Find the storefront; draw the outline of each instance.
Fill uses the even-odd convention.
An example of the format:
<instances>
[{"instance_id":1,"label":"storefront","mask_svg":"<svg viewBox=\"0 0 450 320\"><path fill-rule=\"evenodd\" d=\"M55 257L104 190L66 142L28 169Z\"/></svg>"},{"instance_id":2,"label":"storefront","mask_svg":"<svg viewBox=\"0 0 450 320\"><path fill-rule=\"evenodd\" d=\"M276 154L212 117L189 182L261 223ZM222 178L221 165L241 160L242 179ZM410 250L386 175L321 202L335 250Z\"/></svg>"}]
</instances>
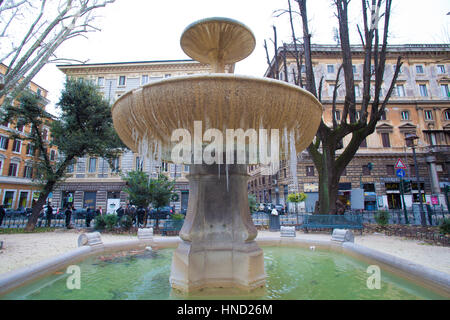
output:
<instances>
[{"instance_id":1,"label":"storefront","mask_svg":"<svg viewBox=\"0 0 450 320\"><path fill-rule=\"evenodd\" d=\"M400 183L396 182L387 182L385 183L385 187L387 198L388 208L391 209L401 209L402 207L400 191Z\"/></svg>"}]
</instances>

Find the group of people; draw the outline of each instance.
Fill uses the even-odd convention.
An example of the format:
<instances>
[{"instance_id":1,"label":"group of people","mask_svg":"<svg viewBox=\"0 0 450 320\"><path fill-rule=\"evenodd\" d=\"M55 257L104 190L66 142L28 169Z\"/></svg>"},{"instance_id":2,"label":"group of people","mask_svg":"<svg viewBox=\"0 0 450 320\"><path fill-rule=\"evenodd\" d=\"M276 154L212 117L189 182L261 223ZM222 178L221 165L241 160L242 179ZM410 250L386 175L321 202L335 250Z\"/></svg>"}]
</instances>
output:
<instances>
[{"instance_id":1,"label":"group of people","mask_svg":"<svg viewBox=\"0 0 450 320\"><path fill-rule=\"evenodd\" d=\"M141 206L137 207L133 205L128 204L126 205L122 205L118 210L117 208L116 212L120 222L123 216L127 216L131 217L133 225L134 224L136 224L136 220L139 225L140 226L144 226L146 225L149 212L149 211L148 207L147 209Z\"/></svg>"},{"instance_id":2,"label":"group of people","mask_svg":"<svg viewBox=\"0 0 450 320\"><path fill-rule=\"evenodd\" d=\"M101 215L103 214L102 207L97 208L94 212L89 206L86 210L86 227L90 227L91 223L91 222L95 217L96 216ZM62 210L64 210L65 220L65 225L68 229L72 228L71 224L71 220L74 208L71 204L69 204ZM53 218L53 208L49 202L47 205L46 213L45 211L46 217L46 226L49 227L51 226L51 221ZM59 214L59 209L57 209L57 214Z\"/></svg>"}]
</instances>

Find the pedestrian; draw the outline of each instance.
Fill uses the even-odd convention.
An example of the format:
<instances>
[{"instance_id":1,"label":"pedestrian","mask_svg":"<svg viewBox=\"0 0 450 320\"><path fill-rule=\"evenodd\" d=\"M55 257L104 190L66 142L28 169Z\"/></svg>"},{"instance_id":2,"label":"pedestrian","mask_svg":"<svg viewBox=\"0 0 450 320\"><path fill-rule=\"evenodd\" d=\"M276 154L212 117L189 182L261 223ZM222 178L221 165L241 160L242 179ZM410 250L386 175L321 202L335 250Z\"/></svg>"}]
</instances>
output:
<instances>
[{"instance_id":1,"label":"pedestrian","mask_svg":"<svg viewBox=\"0 0 450 320\"><path fill-rule=\"evenodd\" d=\"M103 215L102 207L100 205L99 207L98 211L99 209L99 214L102 215Z\"/></svg>"},{"instance_id":2,"label":"pedestrian","mask_svg":"<svg viewBox=\"0 0 450 320\"><path fill-rule=\"evenodd\" d=\"M65 213L65 220L66 228L69 229L71 228L71 224L70 226L72 212L71 205L68 205L66 210Z\"/></svg>"},{"instance_id":3,"label":"pedestrian","mask_svg":"<svg viewBox=\"0 0 450 320\"><path fill-rule=\"evenodd\" d=\"M117 215L118 217L119 222L123 216L125 212L125 210L124 206L120 206L119 209L116 210Z\"/></svg>"},{"instance_id":4,"label":"pedestrian","mask_svg":"<svg viewBox=\"0 0 450 320\"><path fill-rule=\"evenodd\" d=\"M93 219L93 215L91 210L90 207L88 207L86 213L86 227L90 227L91 220Z\"/></svg>"},{"instance_id":5,"label":"pedestrian","mask_svg":"<svg viewBox=\"0 0 450 320\"><path fill-rule=\"evenodd\" d=\"M129 214L132 219L132 223L135 224L136 224L136 208L133 204L129 210Z\"/></svg>"},{"instance_id":6,"label":"pedestrian","mask_svg":"<svg viewBox=\"0 0 450 320\"><path fill-rule=\"evenodd\" d=\"M48 203L47 208L46 214L47 222L46 226L49 227L51 226L51 222L53 215L53 209L50 203Z\"/></svg>"},{"instance_id":7,"label":"pedestrian","mask_svg":"<svg viewBox=\"0 0 450 320\"><path fill-rule=\"evenodd\" d=\"M97 216L101 215L101 213L100 208L96 208L98 209L95 211L95 216Z\"/></svg>"},{"instance_id":8,"label":"pedestrian","mask_svg":"<svg viewBox=\"0 0 450 320\"><path fill-rule=\"evenodd\" d=\"M147 224L147 222L150 209L147 207L146 209L145 207L144 216L144 228Z\"/></svg>"},{"instance_id":9,"label":"pedestrian","mask_svg":"<svg viewBox=\"0 0 450 320\"><path fill-rule=\"evenodd\" d=\"M137 215L138 221L139 226L142 226L144 223L145 209L141 206L139 206L137 211Z\"/></svg>"},{"instance_id":10,"label":"pedestrian","mask_svg":"<svg viewBox=\"0 0 450 320\"><path fill-rule=\"evenodd\" d=\"M4 208L3 205L0 205L0 227L2 224L3 220L6 213Z\"/></svg>"}]
</instances>

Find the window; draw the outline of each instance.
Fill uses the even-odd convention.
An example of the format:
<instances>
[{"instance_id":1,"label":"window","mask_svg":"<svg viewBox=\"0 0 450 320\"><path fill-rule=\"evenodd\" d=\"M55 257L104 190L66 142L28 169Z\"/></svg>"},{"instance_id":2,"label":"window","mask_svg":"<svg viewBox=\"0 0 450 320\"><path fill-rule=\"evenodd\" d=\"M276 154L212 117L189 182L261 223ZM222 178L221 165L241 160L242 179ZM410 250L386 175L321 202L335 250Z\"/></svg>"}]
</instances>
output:
<instances>
[{"instance_id":1,"label":"window","mask_svg":"<svg viewBox=\"0 0 450 320\"><path fill-rule=\"evenodd\" d=\"M66 168L66 172L69 173L73 173L74 171L74 161L71 161L73 162L69 164Z\"/></svg>"},{"instance_id":2,"label":"window","mask_svg":"<svg viewBox=\"0 0 450 320\"><path fill-rule=\"evenodd\" d=\"M17 176L18 168L18 164L13 162L11 163L10 163L9 167L8 176L13 176L13 177Z\"/></svg>"},{"instance_id":3,"label":"window","mask_svg":"<svg viewBox=\"0 0 450 320\"><path fill-rule=\"evenodd\" d=\"M306 169L306 176L314 176L314 166L307 166Z\"/></svg>"},{"instance_id":4,"label":"window","mask_svg":"<svg viewBox=\"0 0 450 320\"><path fill-rule=\"evenodd\" d=\"M189 172L190 170L190 169L189 165L184 165L183 168L184 173L185 172Z\"/></svg>"},{"instance_id":5,"label":"window","mask_svg":"<svg viewBox=\"0 0 450 320\"><path fill-rule=\"evenodd\" d=\"M149 79L148 80L148 75L142 75L141 81L141 85L147 84Z\"/></svg>"},{"instance_id":6,"label":"window","mask_svg":"<svg viewBox=\"0 0 450 320\"><path fill-rule=\"evenodd\" d=\"M27 155L32 156L34 155L34 146L31 144L27 144L26 153Z\"/></svg>"},{"instance_id":7,"label":"window","mask_svg":"<svg viewBox=\"0 0 450 320\"><path fill-rule=\"evenodd\" d=\"M329 91L329 96L330 96L332 97L334 93L335 85L328 85ZM338 91L337 94L338 96Z\"/></svg>"},{"instance_id":8,"label":"window","mask_svg":"<svg viewBox=\"0 0 450 320\"><path fill-rule=\"evenodd\" d=\"M358 85L355 85L355 97L360 97L360 89Z\"/></svg>"},{"instance_id":9,"label":"window","mask_svg":"<svg viewBox=\"0 0 450 320\"><path fill-rule=\"evenodd\" d=\"M167 78L171 77L171 74L165 74L165 76L163 77Z\"/></svg>"},{"instance_id":10,"label":"window","mask_svg":"<svg viewBox=\"0 0 450 320\"><path fill-rule=\"evenodd\" d=\"M444 119L448 121L450 121L450 110L446 110L444 113Z\"/></svg>"},{"instance_id":11,"label":"window","mask_svg":"<svg viewBox=\"0 0 450 320\"><path fill-rule=\"evenodd\" d=\"M393 176L394 174L395 176L394 165L386 165L386 171L387 175Z\"/></svg>"},{"instance_id":12,"label":"window","mask_svg":"<svg viewBox=\"0 0 450 320\"><path fill-rule=\"evenodd\" d=\"M44 128L42 131L42 137L44 141L45 139L45 142L48 138L48 129Z\"/></svg>"},{"instance_id":13,"label":"window","mask_svg":"<svg viewBox=\"0 0 450 320\"><path fill-rule=\"evenodd\" d=\"M141 170L142 172L143 165L143 161L140 160L140 157L136 157L135 170Z\"/></svg>"},{"instance_id":14,"label":"window","mask_svg":"<svg viewBox=\"0 0 450 320\"><path fill-rule=\"evenodd\" d=\"M428 95L427 88L426 84L419 84L419 86L420 96L425 97L429 96Z\"/></svg>"},{"instance_id":15,"label":"window","mask_svg":"<svg viewBox=\"0 0 450 320\"><path fill-rule=\"evenodd\" d=\"M369 165L363 165L362 167L362 171L363 175L371 175L371 171L368 166Z\"/></svg>"},{"instance_id":16,"label":"window","mask_svg":"<svg viewBox=\"0 0 450 320\"><path fill-rule=\"evenodd\" d=\"M424 72L424 70L423 65L416 65L416 73L419 74L423 74Z\"/></svg>"},{"instance_id":17,"label":"window","mask_svg":"<svg viewBox=\"0 0 450 320\"><path fill-rule=\"evenodd\" d=\"M0 148L6 150L7 150L8 146L9 138L8 138L4 136L0 136Z\"/></svg>"},{"instance_id":18,"label":"window","mask_svg":"<svg viewBox=\"0 0 450 320\"><path fill-rule=\"evenodd\" d=\"M24 127L23 124L17 124L16 129L17 131L22 132L24 131Z\"/></svg>"},{"instance_id":19,"label":"window","mask_svg":"<svg viewBox=\"0 0 450 320\"><path fill-rule=\"evenodd\" d=\"M424 112L425 120L433 120L433 115L432 110L425 110Z\"/></svg>"},{"instance_id":20,"label":"window","mask_svg":"<svg viewBox=\"0 0 450 320\"><path fill-rule=\"evenodd\" d=\"M126 77L124 76L119 76L119 84L117 85L121 86L125 86L126 81Z\"/></svg>"},{"instance_id":21,"label":"window","mask_svg":"<svg viewBox=\"0 0 450 320\"><path fill-rule=\"evenodd\" d=\"M403 66L400 66L399 74L403 73ZM395 72L395 71L397 67L397 66L395 63L393 66L393 72Z\"/></svg>"},{"instance_id":22,"label":"window","mask_svg":"<svg viewBox=\"0 0 450 320\"><path fill-rule=\"evenodd\" d=\"M56 159L56 152L55 150L51 150L50 153L50 159L51 161L55 161Z\"/></svg>"},{"instance_id":23,"label":"window","mask_svg":"<svg viewBox=\"0 0 450 320\"><path fill-rule=\"evenodd\" d=\"M370 73L371 75L375 74L375 67L376 66L372 65L370 67Z\"/></svg>"},{"instance_id":24,"label":"window","mask_svg":"<svg viewBox=\"0 0 450 320\"><path fill-rule=\"evenodd\" d=\"M398 97L402 97L406 96L405 91L404 85L402 84L398 84L400 85L396 85L396 93Z\"/></svg>"},{"instance_id":25,"label":"window","mask_svg":"<svg viewBox=\"0 0 450 320\"><path fill-rule=\"evenodd\" d=\"M386 112L384 109L383 112L381 115L381 116L380 120L384 120L383 121L387 120Z\"/></svg>"},{"instance_id":26,"label":"window","mask_svg":"<svg viewBox=\"0 0 450 320\"><path fill-rule=\"evenodd\" d=\"M97 85L101 87L104 86L104 77L98 77L97 80Z\"/></svg>"},{"instance_id":27,"label":"window","mask_svg":"<svg viewBox=\"0 0 450 320\"><path fill-rule=\"evenodd\" d=\"M352 70L354 74L357 73L357 70L355 65L352 65Z\"/></svg>"},{"instance_id":28,"label":"window","mask_svg":"<svg viewBox=\"0 0 450 320\"><path fill-rule=\"evenodd\" d=\"M119 158L115 158L112 162L113 167L112 165L111 172L114 173L118 173L119 171Z\"/></svg>"},{"instance_id":29,"label":"window","mask_svg":"<svg viewBox=\"0 0 450 320\"><path fill-rule=\"evenodd\" d=\"M361 142L360 147L361 148L367 148L367 142L366 138Z\"/></svg>"},{"instance_id":30,"label":"window","mask_svg":"<svg viewBox=\"0 0 450 320\"><path fill-rule=\"evenodd\" d=\"M334 65L327 65L327 72L330 73L334 73Z\"/></svg>"},{"instance_id":31,"label":"window","mask_svg":"<svg viewBox=\"0 0 450 320\"><path fill-rule=\"evenodd\" d=\"M4 199L3 204L5 208L12 208L15 196L15 191L5 191Z\"/></svg>"},{"instance_id":32,"label":"window","mask_svg":"<svg viewBox=\"0 0 450 320\"><path fill-rule=\"evenodd\" d=\"M450 98L450 93L448 84L442 84L440 85L441 93L442 97L449 98Z\"/></svg>"},{"instance_id":33,"label":"window","mask_svg":"<svg viewBox=\"0 0 450 320\"><path fill-rule=\"evenodd\" d=\"M32 166L28 165L25 165L24 170L23 178L27 178L31 179L32 178L32 174L33 170Z\"/></svg>"},{"instance_id":34,"label":"window","mask_svg":"<svg viewBox=\"0 0 450 320\"><path fill-rule=\"evenodd\" d=\"M381 133L381 135L383 147L388 148L391 146L390 143L389 133Z\"/></svg>"},{"instance_id":35,"label":"window","mask_svg":"<svg viewBox=\"0 0 450 320\"><path fill-rule=\"evenodd\" d=\"M443 65L437 65L437 70L438 74L444 74L445 72L445 66Z\"/></svg>"},{"instance_id":36,"label":"window","mask_svg":"<svg viewBox=\"0 0 450 320\"><path fill-rule=\"evenodd\" d=\"M15 139L13 143L12 151L16 153L20 153L21 149L21 147L22 141Z\"/></svg>"},{"instance_id":37,"label":"window","mask_svg":"<svg viewBox=\"0 0 450 320\"><path fill-rule=\"evenodd\" d=\"M401 114L401 120L409 120L409 112L407 111L402 111Z\"/></svg>"},{"instance_id":38,"label":"window","mask_svg":"<svg viewBox=\"0 0 450 320\"><path fill-rule=\"evenodd\" d=\"M89 158L89 165L88 172L91 173L96 172L97 158Z\"/></svg>"},{"instance_id":39,"label":"window","mask_svg":"<svg viewBox=\"0 0 450 320\"><path fill-rule=\"evenodd\" d=\"M339 110L336 110L335 113L335 117L336 121L340 121L341 119L341 115Z\"/></svg>"}]
</instances>

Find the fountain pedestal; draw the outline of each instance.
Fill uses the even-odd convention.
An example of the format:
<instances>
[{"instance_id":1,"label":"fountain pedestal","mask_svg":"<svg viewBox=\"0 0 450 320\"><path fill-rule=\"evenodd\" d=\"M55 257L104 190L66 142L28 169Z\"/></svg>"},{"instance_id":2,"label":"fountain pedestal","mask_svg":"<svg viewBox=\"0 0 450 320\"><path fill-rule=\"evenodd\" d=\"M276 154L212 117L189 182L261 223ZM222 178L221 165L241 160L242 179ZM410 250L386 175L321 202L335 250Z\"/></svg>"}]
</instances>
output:
<instances>
[{"instance_id":1,"label":"fountain pedestal","mask_svg":"<svg viewBox=\"0 0 450 320\"><path fill-rule=\"evenodd\" d=\"M190 185L189 203L186 218L179 235L183 241L176 250L173 257L170 281L173 288L186 292L197 290L203 288L226 287L236 287L246 290L251 290L265 285L265 278L263 252L255 242L257 232L250 215L248 202L247 189L248 178L246 165L228 165L228 176L226 165L202 165L190 165L190 173L187 177Z\"/></svg>"}]
</instances>

